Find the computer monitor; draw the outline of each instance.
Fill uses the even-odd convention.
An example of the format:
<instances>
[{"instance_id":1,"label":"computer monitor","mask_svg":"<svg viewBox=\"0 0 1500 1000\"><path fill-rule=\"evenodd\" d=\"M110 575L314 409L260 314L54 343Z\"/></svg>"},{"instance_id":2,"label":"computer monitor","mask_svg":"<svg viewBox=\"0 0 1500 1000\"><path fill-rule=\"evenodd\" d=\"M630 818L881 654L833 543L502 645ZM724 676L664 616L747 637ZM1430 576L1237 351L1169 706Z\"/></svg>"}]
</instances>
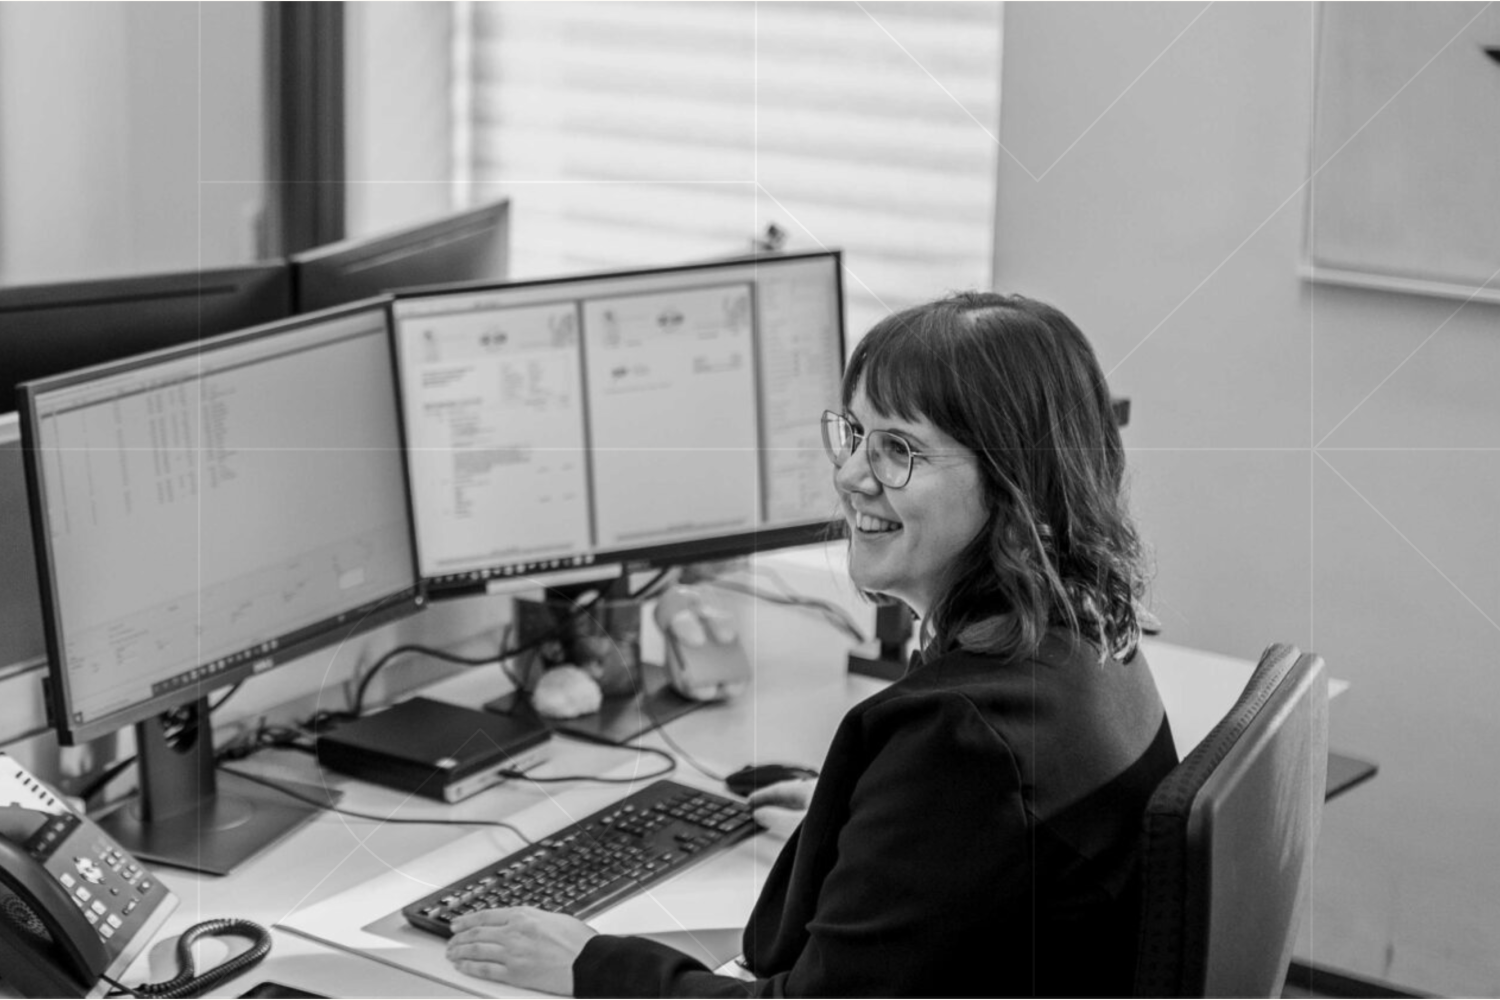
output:
<instances>
[{"instance_id":1,"label":"computer monitor","mask_svg":"<svg viewBox=\"0 0 1500 1000\"><path fill-rule=\"evenodd\" d=\"M499 200L429 222L391 232L351 239L295 254L291 257L296 311L306 312L355 301L405 287L459 281L502 281L507 277L509 249L509 201Z\"/></svg>"},{"instance_id":2,"label":"computer monitor","mask_svg":"<svg viewBox=\"0 0 1500 1000\"><path fill-rule=\"evenodd\" d=\"M0 575L0 681L45 663L46 658L31 527L22 457L18 413L0 414L0 565L6 568ZM18 733L0 731L0 742L17 737Z\"/></svg>"},{"instance_id":3,"label":"computer monitor","mask_svg":"<svg viewBox=\"0 0 1500 1000\"><path fill-rule=\"evenodd\" d=\"M514 588L520 581L550 582L572 574L663 567L824 540L838 504L819 432L819 414L838 402L844 355L840 253L820 252L494 285L411 290L396 295L393 312L420 570L430 598Z\"/></svg>"},{"instance_id":4,"label":"computer monitor","mask_svg":"<svg viewBox=\"0 0 1500 1000\"><path fill-rule=\"evenodd\" d=\"M0 413L16 410L15 387L21 383L282 319L292 314L290 269L281 260L241 266L0 288L0 339L6 361L0 383Z\"/></svg>"},{"instance_id":5,"label":"computer monitor","mask_svg":"<svg viewBox=\"0 0 1500 1000\"><path fill-rule=\"evenodd\" d=\"M105 818L110 833L142 857L212 872L225 871L307 818L291 800L243 783L217 792L205 695L411 611L420 605L386 302L378 300L23 385L21 416L49 661L49 708L61 742L72 745L134 724L141 765L141 800ZM175 747L167 741L168 711L190 705L186 736Z\"/></svg>"}]
</instances>

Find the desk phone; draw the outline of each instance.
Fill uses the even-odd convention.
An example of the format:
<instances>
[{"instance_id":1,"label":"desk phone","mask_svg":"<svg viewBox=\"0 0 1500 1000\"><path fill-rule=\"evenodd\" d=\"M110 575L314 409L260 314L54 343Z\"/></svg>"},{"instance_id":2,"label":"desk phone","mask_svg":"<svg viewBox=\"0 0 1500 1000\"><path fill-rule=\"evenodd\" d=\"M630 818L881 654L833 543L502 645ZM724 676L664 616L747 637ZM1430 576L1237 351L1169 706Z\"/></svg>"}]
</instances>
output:
<instances>
[{"instance_id":1,"label":"desk phone","mask_svg":"<svg viewBox=\"0 0 1500 1000\"><path fill-rule=\"evenodd\" d=\"M175 895L89 819L74 812L63 800L11 758L0 753L0 978L28 996L98 996L107 988L102 978L120 976L178 904Z\"/></svg>"}]
</instances>

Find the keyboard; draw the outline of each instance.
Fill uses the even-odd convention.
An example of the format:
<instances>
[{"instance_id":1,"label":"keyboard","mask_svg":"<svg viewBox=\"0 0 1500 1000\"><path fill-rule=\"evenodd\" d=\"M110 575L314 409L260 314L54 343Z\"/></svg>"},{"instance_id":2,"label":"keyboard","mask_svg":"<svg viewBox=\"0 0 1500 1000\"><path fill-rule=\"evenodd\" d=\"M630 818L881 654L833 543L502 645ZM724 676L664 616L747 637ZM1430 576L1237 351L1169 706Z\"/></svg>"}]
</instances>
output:
<instances>
[{"instance_id":1,"label":"keyboard","mask_svg":"<svg viewBox=\"0 0 1500 1000\"><path fill-rule=\"evenodd\" d=\"M649 888L691 866L750 837L760 830L745 803L662 779L541 840L453 882L404 907L402 913L411 925L448 938L452 921L463 914L496 907L529 906L585 918Z\"/></svg>"}]
</instances>

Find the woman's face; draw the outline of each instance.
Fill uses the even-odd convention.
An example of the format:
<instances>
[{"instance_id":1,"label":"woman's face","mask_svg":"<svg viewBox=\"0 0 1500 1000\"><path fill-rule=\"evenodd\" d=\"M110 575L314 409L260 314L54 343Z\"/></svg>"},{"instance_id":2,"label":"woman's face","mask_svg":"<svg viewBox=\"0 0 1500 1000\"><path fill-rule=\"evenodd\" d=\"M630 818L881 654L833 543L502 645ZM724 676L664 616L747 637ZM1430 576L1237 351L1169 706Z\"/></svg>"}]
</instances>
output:
<instances>
[{"instance_id":1,"label":"woman's face","mask_svg":"<svg viewBox=\"0 0 1500 1000\"><path fill-rule=\"evenodd\" d=\"M864 442L834 475L851 540L850 575L859 588L900 598L924 617L942 593L958 555L986 524L987 514L976 456L923 418L910 422L886 416L872 409L861 382L852 398L846 414L861 434L883 429L905 438L915 453L910 481L899 490L883 486L872 474Z\"/></svg>"}]
</instances>

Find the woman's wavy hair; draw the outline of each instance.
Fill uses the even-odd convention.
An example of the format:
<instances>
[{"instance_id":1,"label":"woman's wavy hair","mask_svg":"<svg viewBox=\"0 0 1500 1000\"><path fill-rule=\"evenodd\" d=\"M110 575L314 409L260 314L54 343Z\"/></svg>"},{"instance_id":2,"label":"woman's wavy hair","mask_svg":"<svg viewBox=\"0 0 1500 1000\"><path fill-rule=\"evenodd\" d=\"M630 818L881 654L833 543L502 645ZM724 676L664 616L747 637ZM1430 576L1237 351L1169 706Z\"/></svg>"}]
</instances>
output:
<instances>
[{"instance_id":1,"label":"woman's wavy hair","mask_svg":"<svg viewBox=\"0 0 1500 1000\"><path fill-rule=\"evenodd\" d=\"M1049 631L1060 629L1096 648L1100 659L1132 657L1142 632L1138 612L1145 587L1142 548L1124 496L1124 453L1106 382L1092 348L1076 325L1055 307L1021 296L968 292L909 309L878 322L855 347L843 381L842 399L846 410L861 383L874 410L909 421L923 417L976 455L990 515L985 526L955 561L943 592L924 623L924 645L935 654L958 648L1010 658L1035 655Z\"/></svg>"}]
</instances>

